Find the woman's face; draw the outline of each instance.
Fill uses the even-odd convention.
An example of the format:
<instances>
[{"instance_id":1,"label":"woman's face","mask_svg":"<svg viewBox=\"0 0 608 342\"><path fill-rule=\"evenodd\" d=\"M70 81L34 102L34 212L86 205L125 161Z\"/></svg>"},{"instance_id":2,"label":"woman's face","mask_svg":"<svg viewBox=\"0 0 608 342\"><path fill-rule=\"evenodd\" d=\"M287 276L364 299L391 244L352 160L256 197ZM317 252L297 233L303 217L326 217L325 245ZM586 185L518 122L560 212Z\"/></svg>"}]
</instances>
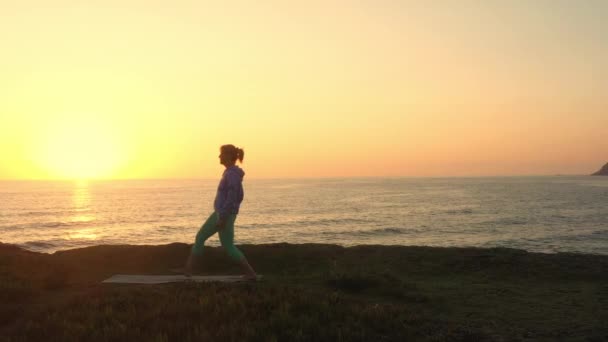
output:
<instances>
[{"instance_id":1,"label":"woman's face","mask_svg":"<svg viewBox=\"0 0 608 342\"><path fill-rule=\"evenodd\" d=\"M227 166L234 164L235 163L231 161L230 155L222 151L220 151L219 160L220 158L220 164Z\"/></svg>"}]
</instances>

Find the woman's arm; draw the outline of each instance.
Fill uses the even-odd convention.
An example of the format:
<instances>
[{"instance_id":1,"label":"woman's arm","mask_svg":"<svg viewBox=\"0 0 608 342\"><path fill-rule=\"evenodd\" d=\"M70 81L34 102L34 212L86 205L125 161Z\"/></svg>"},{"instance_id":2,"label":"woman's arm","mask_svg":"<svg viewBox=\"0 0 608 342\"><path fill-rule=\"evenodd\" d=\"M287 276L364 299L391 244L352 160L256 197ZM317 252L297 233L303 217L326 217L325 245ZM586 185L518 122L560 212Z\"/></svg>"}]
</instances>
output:
<instances>
[{"instance_id":1,"label":"woman's arm","mask_svg":"<svg viewBox=\"0 0 608 342\"><path fill-rule=\"evenodd\" d=\"M234 208L238 205L238 188L241 181L241 177L231 172L226 174L226 198L219 209L218 212L219 217L216 225L219 229L223 229L225 225L227 217L234 212Z\"/></svg>"}]
</instances>

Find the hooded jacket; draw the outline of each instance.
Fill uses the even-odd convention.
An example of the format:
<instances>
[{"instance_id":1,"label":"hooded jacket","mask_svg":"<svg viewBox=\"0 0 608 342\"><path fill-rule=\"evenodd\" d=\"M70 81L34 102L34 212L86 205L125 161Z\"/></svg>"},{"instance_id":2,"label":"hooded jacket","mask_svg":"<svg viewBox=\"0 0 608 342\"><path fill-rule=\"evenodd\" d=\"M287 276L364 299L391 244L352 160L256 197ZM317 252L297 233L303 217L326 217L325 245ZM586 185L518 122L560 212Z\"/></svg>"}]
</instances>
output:
<instances>
[{"instance_id":1,"label":"hooded jacket","mask_svg":"<svg viewBox=\"0 0 608 342\"><path fill-rule=\"evenodd\" d=\"M241 202L243 201L244 195L242 181L245 173L242 169L235 165L225 168L218 187L214 203L215 212L217 212L220 218L225 218L231 214L238 214Z\"/></svg>"}]
</instances>

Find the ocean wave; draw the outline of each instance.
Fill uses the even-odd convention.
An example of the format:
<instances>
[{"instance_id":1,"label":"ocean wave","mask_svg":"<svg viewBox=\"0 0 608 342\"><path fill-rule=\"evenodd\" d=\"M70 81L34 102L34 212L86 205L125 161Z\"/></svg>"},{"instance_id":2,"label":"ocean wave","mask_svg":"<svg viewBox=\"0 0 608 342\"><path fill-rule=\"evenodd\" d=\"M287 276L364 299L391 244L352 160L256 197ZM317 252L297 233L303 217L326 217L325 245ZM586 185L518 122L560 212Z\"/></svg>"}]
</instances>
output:
<instances>
[{"instance_id":1,"label":"ocean wave","mask_svg":"<svg viewBox=\"0 0 608 342\"><path fill-rule=\"evenodd\" d=\"M79 221L78 220L74 221L63 221L49 222L43 223L38 226L42 227L52 228L63 227L75 227L86 226L90 225L94 222L97 221L93 219L89 221L85 220Z\"/></svg>"},{"instance_id":2,"label":"ocean wave","mask_svg":"<svg viewBox=\"0 0 608 342\"><path fill-rule=\"evenodd\" d=\"M505 226L520 225L524 225L530 223L527 220L519 218L499 218L499 219L487 221L480 223L483 225L487 225L491 227L496 226Z\"/></svg>"},{"instance_id":3,"label":"ocean wave","mask_svg":"<svg viewBox=\"0 0 608 342\"><path fill-rule=\"evenodd\" d=\"M89 208L69 208L71 209L59 210L36 210L20 212L19 211L6 213L1 214L0 216L7 217L41 217L46 216L59 217L63 217L75 215L81 215L86 212L90 212L93 211Z\"/></svg>"},{"instance_id":4,"label":"ocean wave","mask_svg":"<svg viewBox=\"0 0 608 342\"><path fill-rule=\"evenodd\" d=\"M385 227L383 228L378 228L367 230L359 230L348 233L353 235L362 236L368 236L389 235L396 235L415 234L421 232L421 230L415 228L393 227Z\"/></svg>"},{"instance_id":5,"label":"ocean wave","mask_svg":"<svg viewBox=\"0 0 608 342\"><path fill-rule=\"evenodd\" d=\"M594 254L608 254L605 241L608 237L608 232L604 231L595 231L592 232L574 235L563 235L565 234L556 235L533 237L524 238L494 239L481 245L481 247L505 247L521 249L531 252L550 253L570 252Z\"/></svg>"},{"instance_id":6,"label":"ocean wave","mask_svg":"<svg viewBox=\"0 0 608 342\"><path fill-rule=\"evenodd\" d=\"M47 223L42 223L38 225L41 227L53 228L60 227L64 227L73 226L74 224L74 222L45 222Z\"/></svg>"},{"instance_id":7,"label":"ocean wave","mask_svg":"<svg viewBox=\"0 0 608 342\"><path fill-rule=\"evenodd\" d=\"M173 232L177 230L181 230L191 228L195 227L194 226L190 226L182 225L170 226L164 225L156 228L155 232Z\"/></svg>"},{"instance_id":8,"label":"ocean wave","mask_svg":"<svg viewBox=\"0 0 608 342\"><path fill-rule=\"evenodd\" d=\"M474 211L470 208L465 208L461 209L449 209L444 211L444 213L453 215L464 214L472 214L473 212Z\"/></svg>"},{"instance_id":9,"label":"ocean wave","mask_svg":"<svg viewBox=\"0 0 608 342\"><path fill-rule=\"evenodd\" d=\"M338 224L360 224L369 223L372 221L368 219L346 218L338 218L334 219L329 219L307 220L296 221L292 223L298 225L317 226L332 226Z\"/></svg>"},{"instance_id":10,"label":"ocean wave","mask_svg":"<svg viewBox=\"0 0 608 342\"><path fill-rule=\"evenodd\" d=\"M60 250L89 246L94 245L102 244L101 241L97 241L93 244L89 241L85 240L61 239L55 239L53 240L42 240L28 241L23 243L19 243L18 245L28 250L39 252L50 253Z\"/></svg>"},{"instance_id":11,"label":"ocean wave","mask_svg":"<svg viewBox=\"0 0 608 342\"><path fill-rule=\"evenodd\" d=\"M239 225L239 227L248 228L271 228L294 227L311 227L328 226L332 226L348 224L369 224L374 222L368 219L342 218L337 219L323 219L299 220L282 222L268 223L259 223L245 224Z\"/></svg>"},{"instance_id":12,"label":"ocean wave","mask_svg":"<svg viewBox=\"0 0 608 342\"><path fill-rule=\"evenodd\" d=\"M63 212L43 211L31 211L27 212L17 213L13 216L23 217L28 216L39 216L52 215L63 214Z\"/></svg>"},{"instance_id":13,"label":"ocean wave","mask_svg":"<svg viewBox=\"0 0 608 342\"><path fill-rule=\"evenodd\" d=\"M53 228L74 227L78 227L85 226L89 225L95 221L77 221L69 222L61 221L39 222L34 222L8 225L4 226L0 226L0 229L5 230L25 229L32 228Z\"/></svg>"},{"instance_id":14,"label":"ocean wave","mask_svg":"<svg viewBox=\"0 0 608 342\"><path fill-rule=\"evenodd\" d=\"M64 212L43 211L28 211L26 212L12 212L0 214L0 216L5 217L25 217L38 216L53 215L64 214Z\"/></svg>"},{"instance_id":15,"label":"ocean wave","mask_svg":"<svg viewBox=\"0 0 608 342\"><path fill-rule=\"evenodd\" d=\"M590 236L595 237L603 237L608 238L608 230L604 230L600 231L594 231L590 233Z\"/></svg>"},{"instance_id":16,"label":"ocean wave","mask_svg":"<svg viewBox=\"0 0 608 342\"><path fill-rule=\"evenodd\" d=\"M392 228L388 227L390 228L384 228L374 229L370 231L371 233L388 234L397 234L406 233L406 229L402 228Z\"/></svg>"},{"instance_id":17,"label":"ocean wave","mask_svg":"<svg viewBox=\"0 0 608 342\"><path fill-rule=\"evenodd\" d=\"M554 235L547 239L561 241L585 241L592 242L590 241L596 242L604 240L608 240L608 230L598 230L600 231L595 231L573 234L566 234Z\"/></svg>"},{"instance_id":18,"label":"ocean wave","mask_svg":"<svg viewBox=\"0 0 608 342\"><path fill-rule=\"evenodd\" d=\"M20 246L25 248L29 250L34 250L38 251L47 250L53 249L59 246L58 244L52 242L36 241L30 241L23 243L19 244Z\"/></svg>"}]
</instances>

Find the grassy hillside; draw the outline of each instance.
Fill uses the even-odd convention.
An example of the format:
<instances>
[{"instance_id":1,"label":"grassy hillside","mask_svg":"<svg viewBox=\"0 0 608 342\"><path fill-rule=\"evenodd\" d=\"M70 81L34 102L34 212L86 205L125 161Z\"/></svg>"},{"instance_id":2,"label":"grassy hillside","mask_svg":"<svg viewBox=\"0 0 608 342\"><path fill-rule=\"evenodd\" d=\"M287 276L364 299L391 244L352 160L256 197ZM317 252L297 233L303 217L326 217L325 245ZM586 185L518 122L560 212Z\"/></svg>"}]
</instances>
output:
<instances>
[{"instance_id":1,"label":"grassy hillside","mask_svg":"<svg viewBox=\"0 0 608 342\"><path fill-rule=\"evenodd\" d=\"M572 254L538 254L508 249L443 248L384 246L362 246L346 248L332 245L297 245L281 244L240 246L264 280L257 283L132 285L100 284L102 280L116 273L167 274L168 269L182 264L189 250L188 244L174 244L159 246L99 246L47 254L28 252L13 246L0 245L0 340L13 341L88 340L160 341L241 340L270 341L396 341L411 340L434 341L494 341L529 340L608 341L608 257ZM238 274L238 269L219 248L207 248L201 274Z\"/></svg>"}]
</instances>

